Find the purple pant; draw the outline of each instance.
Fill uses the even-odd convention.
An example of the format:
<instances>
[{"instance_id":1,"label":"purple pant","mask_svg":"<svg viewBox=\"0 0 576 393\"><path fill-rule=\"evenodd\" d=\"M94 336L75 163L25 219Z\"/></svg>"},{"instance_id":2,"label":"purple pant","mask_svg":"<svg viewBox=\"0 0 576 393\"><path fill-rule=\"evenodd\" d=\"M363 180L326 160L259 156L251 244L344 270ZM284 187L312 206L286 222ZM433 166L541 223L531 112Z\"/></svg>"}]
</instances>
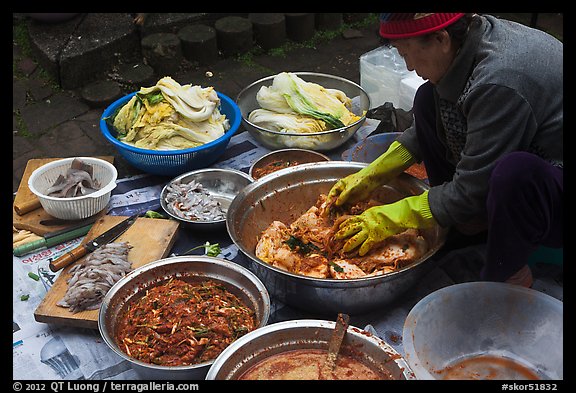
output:
<instances>
[{"instance_id":1,"label":"purple pant","mask_svg":"<svg viewBox=\"0 0 576 393\"><path fill-rule=\"evenodd\" d=\"M486 236L486 261L481 273L481 279L492 281L504 281L526 264L530 255L540 246L558 248L563 247L563 170L550 164L534 154L519 151L503 155L497 162L490 178L486 203L488 215L488 230ZM456 168L445 159L445 148L436 133L436 117L432 86L428 81L419 88L414 101L414 117L418 126L416 130L424 164L426 168L430 185L434 186L451 180Z\"/></svg>"}]
</instances>

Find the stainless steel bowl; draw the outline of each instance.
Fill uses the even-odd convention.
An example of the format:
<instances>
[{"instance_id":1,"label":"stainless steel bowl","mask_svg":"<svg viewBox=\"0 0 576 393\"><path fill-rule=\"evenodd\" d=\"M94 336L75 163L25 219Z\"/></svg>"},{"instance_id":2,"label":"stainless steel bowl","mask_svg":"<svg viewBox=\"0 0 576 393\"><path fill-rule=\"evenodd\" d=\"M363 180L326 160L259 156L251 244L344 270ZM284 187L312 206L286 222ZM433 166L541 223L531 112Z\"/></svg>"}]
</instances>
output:
<instances>
[{"instance_id":1,"label":"stainless steel bowl","mask_svg":"<svg viewBox=\"0 0 576 393\"><path fill-rule=\"evenodd\" d=\"M307 82L316 83L324 87L341 90L353 101L353 111L356 115L361 116L360 120L348 126L332 130L315 133L287 133L269 130L256 125L247 120L250 112L261 107L256 100L256 95L262 86L271 86L275 75L263 78L254 82L242 90L237 97L236 102L240 109L243 125L254 138L268 148L274 150L288 148L298 148L319 151L327 151L337 148L349 140L360 127L366 119L365 115L370 107L370 98L364 89L356 83L341 77L325 74L310 72L295 72L295 74Z\"/></svg>"},{"instance_id":2,"label":"stainless steel bowl","mask_svg":"<svg viewBox=\"0 0 576 393\"><path fill-rule=\"evenodd\" d=\"M403 346L406 360L411 366L417 378L429 380L453 379L476 380L482 379L499 380L532 379L563 380L563 340L563 302L545 293L536 290L502 282L467 282L447 286L428 294L413 307L406 318L403 329Z\"/></svg>"},{"instance_id":3,"label":"stainless steel bowl","mask_svg":"<svg viewBox=\"0 0 576 393\"><path fill-rule=\"evenodd\" d=\"M160 202L163 209L169 216L181 222L183 226L200 230L217 230L225 228L225 218L219 220L203 221L194 221L177 216L168 205L166 201L166 197L169 185L175 182L188 183L194 180L202 185L215 200L220 203L223 209L227 210L232 201L238 192L253 181L251 176L241 171L232 169L206 168L188 172L176 177L164 186L160 196Z\"/></svg>"},{"instance_id":4,"label":"stainless steel bowl","mask_svg":"<svg viewBox=\"0 0 576 393\"><path fill-rule=\"evenodd\" d=\"M335 325L333 321L302 319L271 324L247 334L230 345L216 359L206 375L206 380L232 380L237 379L252 366L273 355L291 350L304 349L321 349L326 350ZM367 332L353 326L349 326L343 340L341 351L345 354L352 354L365 364L372 368L381 370L396 380L415 380L414 374L402 356L383 340Z\"/></svg>"},{"instance_id":5,"label":"stainless steel bowl","mask_svg":"<svg viewBox=\"0 0 576 393\"><path fill-rule=\"evenodd\" d=\"M263 176L256 176L257 171L275 162L279 162L290 166L294 166L294 163L301 164L324 161L328 161L331 159L322 153L311 150L303 149L283 149L279 150L276 150L266 154L254 162L249 169L249 175L255 180ZM284 168L284 166L280 165L275 171Z\"/></svg>"},{"instance_id":6,"label":"stainless steel bowl","mask_svg":"<svg viewBox=\"0 0 576 393\"><path fill-rule=\"evenodd\" d=\"M119 348L115 339L118 317L129 304L144 295L148 289L161 284L173 277L193 281L205 278L221 282L232 293L238 297L254 310L257 318L257 326L262 327L267 324L270 313L270 297L263 283L252 273L247 269L227 260L205 256L181 256L162 259L148 264L134 270L117 282L108 292L104 298L99 311L98 323L99 331L107 345L118 355L129 363L138 375L144 379L152 380L157 379L204 379L205 376L213 361L201 363L194 365L169 367L146 363L135 359L129 356Z\"/></svg>"},{"instance_id":7,"label":"stainless steel bowl","mask_svg":"<svg viewBox=\"0 0 576 393\"><path fill-rule=\"evenodd\" d=\"M275 219L289 224L315 204L320 193L328 193L332 185L340 178L355 172L368 164L342 161L330 161L302 165L277 171L247 186L235 198L228 211L226 224L228 233L235 244L249 259L248 267L263 281L271 295L283 302L297 308L322 314L342 312L353 315L372 311L392 302L413 285L427 269L426 262L444 243L446 231L438 226L425 230L424 235L430 245L430 249L424 256L412 264L396 271L384 275L357 279L320 279L294 274L272 266L255 256L255 249L259 235ZM406 196L419 194L430 187L427 184L416 178L404 173L383 188L392 202Z\"/></svg>"}]
</instances>

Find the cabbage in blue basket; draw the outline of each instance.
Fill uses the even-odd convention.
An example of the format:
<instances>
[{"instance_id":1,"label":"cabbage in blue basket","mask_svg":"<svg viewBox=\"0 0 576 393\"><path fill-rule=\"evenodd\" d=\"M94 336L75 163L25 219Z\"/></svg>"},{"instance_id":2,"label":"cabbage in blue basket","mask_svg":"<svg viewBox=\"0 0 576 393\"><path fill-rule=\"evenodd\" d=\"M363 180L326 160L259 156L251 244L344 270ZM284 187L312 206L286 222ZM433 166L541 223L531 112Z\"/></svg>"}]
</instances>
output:
<instances>
[{"instance_id":1,"label":"cabbage in blue basket","mask_svg":"<svg viewBox=\"0 0 576 393\"><path fill-rule=\"evenodd\" d=\"M140 89L113 117L111 122L117 132L117 138L122 142L139 148L155 150L176 150L196 147L212 141L222 136L230 127L229 119L219 111L220 99L213 87L204 87L189 84L181 85L169 77L164 77L158 81L155 86Z\"/></svg>"}]
</instances>

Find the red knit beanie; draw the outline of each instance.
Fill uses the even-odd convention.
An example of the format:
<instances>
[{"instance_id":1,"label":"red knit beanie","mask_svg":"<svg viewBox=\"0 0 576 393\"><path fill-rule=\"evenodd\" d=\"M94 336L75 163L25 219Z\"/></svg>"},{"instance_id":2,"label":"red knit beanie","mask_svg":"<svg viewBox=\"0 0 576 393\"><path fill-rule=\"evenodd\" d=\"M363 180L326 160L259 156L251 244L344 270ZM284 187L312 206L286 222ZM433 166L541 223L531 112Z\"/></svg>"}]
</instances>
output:
<instances>
[{"instance_id":1,"label":"red knit beanie","mask_svg":"<svg viewBox=\"0 0 576 393\"><path fill-rule=\"evenodd\" d=\"M380 16L380 34L383 38L392 39L400 39L418 36L442 29L458 20L466 14L463 13L382 13Z\"/></svg>"}]
</instances>

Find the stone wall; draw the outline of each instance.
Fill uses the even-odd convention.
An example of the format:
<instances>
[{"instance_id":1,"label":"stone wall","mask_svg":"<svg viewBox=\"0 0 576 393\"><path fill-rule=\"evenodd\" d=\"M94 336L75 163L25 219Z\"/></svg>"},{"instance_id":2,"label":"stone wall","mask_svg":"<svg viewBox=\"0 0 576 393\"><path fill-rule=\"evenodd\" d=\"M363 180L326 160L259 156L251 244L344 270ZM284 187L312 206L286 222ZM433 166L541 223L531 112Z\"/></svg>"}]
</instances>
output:
<instances>
[{"instance_id":1,"label":"stone wall","mask_svg":"<svg viewBox=\"0 0 576 393\"><path fill-rule=\"evenodd\" d=\"M303 42L313 37L316 31L339 29L343 23L362 20L371 14L315 13L154 13L146 14L114 13L84 13L60 20L46 18L39 14L29 15L28 28L32 50L37 61L64 89L76 89L95 81L113 69L118 69L129 63L138 63L151 68L154 74L168 74L185 62L193 64L209 64L224 57L237 56L258 47L267 50L283 45L286 41Z\"/></svg>"}]
</instances>

